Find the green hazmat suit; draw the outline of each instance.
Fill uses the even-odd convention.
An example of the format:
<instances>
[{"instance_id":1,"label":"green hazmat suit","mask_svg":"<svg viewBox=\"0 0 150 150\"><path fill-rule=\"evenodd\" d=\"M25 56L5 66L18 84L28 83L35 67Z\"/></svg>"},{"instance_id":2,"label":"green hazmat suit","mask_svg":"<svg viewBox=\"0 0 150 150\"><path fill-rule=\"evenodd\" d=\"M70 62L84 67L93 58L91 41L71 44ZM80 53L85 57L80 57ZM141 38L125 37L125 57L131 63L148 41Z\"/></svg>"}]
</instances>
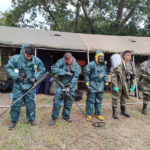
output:
<instances>
[{"instance_id":1,"label":"green hazmat suit","mask_svg":"<svg viewBox=\"0 0 150 150\"><path fill-rule=\"evenodd\" d=\"M104 54L100 51L97 51L95 56L95 60L86 65L85 69L84 70L84 77L86 82L87 83L85 84L90 86L90 91L87 91L86 109L86 114L89 116L91 116L93 112L93 105L95 108L95 115L101 115L101 106L103 97L104 89L104 84L108 82L107 73L107 68L105 64L99 64L97 60L99 54Z\"/></svg>"},{"instance_id":2,"label":"green hazmat suit","mask_svg":"<svg viewBox=\"0 0 150 150\"><path fill-rule=\"evenodd\" d=\"M145 104L149 104L148 103L150 100L150 60L148 60L144 62L143 63L142 62L140 66L139 77L138 88L142 91L143 95L143 101Z\"/></svg>"},{"instance_id":3,"label":"green hazmat suit","mask_svg":"<svg viewBox=\"0 0 150 150\"><path fill-rule=\"evenodd\" d=\"M76 60L73 56L73 61L71 65L71 71L66 63L64 57L60 59L56 62L56 64L52 66L51 73L59 77L59 80L63 83L65 87L70 87L70 95L74 97L75 96L75 92L77 81L81 72L81 68L76 61ZM53 100L53 105L52 114L51 116L53 120L56 120L58 118L61 106L64 104L62 114L62 118L66 120L70 119L70 113L72 106L72 101L69 97L63 100L60 99L61 91L62 91L61 87L57 84L56 85L56 94ZM70 76L66 75L66 72L70 72L70 71L72 72L72 76Z\"/></svg>"},{"instance_id":4,"label":"green hazmat suit","mask_svg":"<svg viewBox=\"0 0 150 150\"><path fill-rule=\"evenodd\" d=\"M35 78L36 82L37 81L44 75L45 71L44 65L40 59L34 56L31 57L33 58L29 61L25 59L24 52L26 47L30 47L30 45L26 44L24 45L22 45L20 53L20 55L15 55L9 60L7 65L6 66L6 71L8 75L13 81L12 101L12 103L27 92L32 86L32 83L30 82L30 78ZM26 106L26 116L27 120L35 120L35 100L34 102L35 94L35 89L34 89L32 90L18 102L12 106L11 111L11 121L13 122L17 122L19 118L20 113L20 109L22 105L22 102L23 100ZM17 80L19 76L19 72L20 74L21 72L25 72L26 74L26 78L22 81L21 82Z\"/></svg>"}]
</instances>

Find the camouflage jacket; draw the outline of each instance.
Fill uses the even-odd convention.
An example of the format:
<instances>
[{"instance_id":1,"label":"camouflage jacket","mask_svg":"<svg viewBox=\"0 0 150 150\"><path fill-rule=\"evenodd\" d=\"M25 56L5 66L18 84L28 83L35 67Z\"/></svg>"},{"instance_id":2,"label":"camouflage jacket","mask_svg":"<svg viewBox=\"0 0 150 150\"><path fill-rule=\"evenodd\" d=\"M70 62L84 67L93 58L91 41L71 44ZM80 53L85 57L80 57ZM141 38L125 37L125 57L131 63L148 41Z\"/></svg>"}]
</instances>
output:
<instances>
[{"instance_id":1,"label":"camouflage jacket","mask_svg":"<svg viewBox=\"0 0 150 150\"><path fill-rule=\"evenodd\" d=\"M150 60L146 61L142 63L141 62L139 74L138 88L141 90L142 90L142 92L146 94L150 93Z\"/></svg>"},{"instance_id":2,"label":"camouflage jacket","mask_svg":"<svg viewBox=\"0 0 150 150\"><path fill-rule=\"evenodd\" d=\"M126 73L129 72L133 72L135 75L135 71L132 66L128 66L128 68L122 61L122 65L121 63L117 68L113 69L111 67L111 83L112 91L115 86L119 88L120 91L123 91L127 98L129 98L129 89L131 86L132 85L136 84L135 83L135 78L134 80L130 79L127 79L127 77Z\"/></svg>"}]
</instances>

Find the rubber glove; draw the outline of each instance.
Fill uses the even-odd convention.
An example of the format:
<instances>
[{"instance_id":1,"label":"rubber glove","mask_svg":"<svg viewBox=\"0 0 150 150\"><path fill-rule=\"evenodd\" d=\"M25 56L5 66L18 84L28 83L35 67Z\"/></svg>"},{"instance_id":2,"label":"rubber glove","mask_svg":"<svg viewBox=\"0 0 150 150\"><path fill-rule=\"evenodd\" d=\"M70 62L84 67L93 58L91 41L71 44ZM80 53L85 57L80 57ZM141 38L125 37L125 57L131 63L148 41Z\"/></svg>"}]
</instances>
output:
<instances>
[{"instance_id":1,"label":"rubber glove","mask_svg":"<svg viewBox=\"0 0 150 150\"><path fill-rule=\"evenodd\" d=\"M130 89L130 91L134 91L135 89L135 85L132 85Z\"/></svg>"},{"instance_id":2,"label":"rubber glove","mask_svg":"<svg viewBox=\"0 0 150 150\"><path fill-rule=\"evenodd\" d=\"M112 89L114 89L114 91L119 92L119 88L116 86Z\"/></svg>"}]
</instances>

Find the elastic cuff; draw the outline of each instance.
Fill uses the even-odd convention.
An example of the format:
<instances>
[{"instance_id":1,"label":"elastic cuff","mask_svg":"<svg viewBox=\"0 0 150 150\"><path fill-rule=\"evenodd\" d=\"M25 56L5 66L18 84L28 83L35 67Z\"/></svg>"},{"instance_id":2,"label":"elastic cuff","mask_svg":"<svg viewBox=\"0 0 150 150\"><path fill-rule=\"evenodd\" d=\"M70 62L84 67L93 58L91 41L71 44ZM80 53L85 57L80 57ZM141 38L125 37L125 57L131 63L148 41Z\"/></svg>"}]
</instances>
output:
<instances>
[{"instance_id":1,"label":"elastic cuff","mask_svg":"<svg viewBox=\"0 0 150 150\"><path fill-rule=\"evenodd\" d=\"M89 86L89 82L86 82L86 85Z\"/></svg>"}]
</instances>

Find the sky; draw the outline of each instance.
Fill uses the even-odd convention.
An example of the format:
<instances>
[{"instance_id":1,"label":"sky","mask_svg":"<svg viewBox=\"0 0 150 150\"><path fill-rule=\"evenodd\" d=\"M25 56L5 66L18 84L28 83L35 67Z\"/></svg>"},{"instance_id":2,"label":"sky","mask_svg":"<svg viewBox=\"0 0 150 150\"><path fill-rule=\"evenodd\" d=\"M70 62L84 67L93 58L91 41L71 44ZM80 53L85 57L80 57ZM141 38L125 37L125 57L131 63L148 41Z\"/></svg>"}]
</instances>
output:
<instances>
[{"instance_id":1,"label":"sky","mask_svg":"<svg viewBox=\"0 0 150 150\"><path fill-rule=\"evenodd\" d=\"M11 7L11 0L0 0L0 11L3 12L10 9Z\"/></svg>"}]
</instances>

